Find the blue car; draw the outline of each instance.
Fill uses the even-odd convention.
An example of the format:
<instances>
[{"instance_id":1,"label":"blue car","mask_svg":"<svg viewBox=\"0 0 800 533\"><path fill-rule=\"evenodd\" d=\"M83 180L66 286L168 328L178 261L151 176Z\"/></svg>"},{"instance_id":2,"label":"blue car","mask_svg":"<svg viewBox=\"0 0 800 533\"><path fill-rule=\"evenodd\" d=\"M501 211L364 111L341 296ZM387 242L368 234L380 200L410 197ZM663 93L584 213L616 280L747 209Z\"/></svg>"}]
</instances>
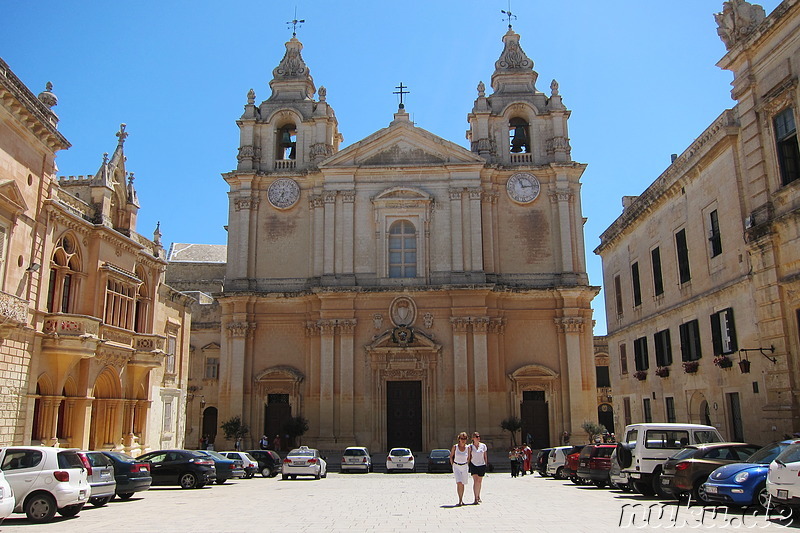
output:
<instances>
[{"instance_id":1,"label":"blue car","mask_svg":"<svg viewBox=\"0 0 800 533\"><path fill-rule=\"evenodd\" d=\"M798 440L792 439L771 443L758 450L743 463L733 463L718 468L713 471L703 486L706 498L712 502L716 502L746 506L757 505L763 510L767 509L769 495L766 489L766 481L769 465L782 450Z\"/></svg>"}]
</instances>

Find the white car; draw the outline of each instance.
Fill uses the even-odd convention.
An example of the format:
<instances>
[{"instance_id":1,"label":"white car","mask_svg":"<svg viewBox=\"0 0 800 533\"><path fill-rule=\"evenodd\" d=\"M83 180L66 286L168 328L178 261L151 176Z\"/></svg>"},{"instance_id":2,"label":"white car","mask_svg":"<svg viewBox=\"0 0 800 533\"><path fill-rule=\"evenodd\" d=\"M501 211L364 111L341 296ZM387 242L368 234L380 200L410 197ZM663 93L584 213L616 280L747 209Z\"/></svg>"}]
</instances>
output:
<instances>
[{"instance_id":1,"label":"white car","mask_svg":"<svg viewBox=\"0 0 800 533\"><path fill-rule=\"evenodd\" d=\"M256 473L259 472L258 461L247 452L235 451L222 451L221 454L229 459L242 461L245 472L244 478L246 479L253 478Z\"/></svg>"},{"instance_id":2,"label":"white car","mask_svg":"<svg viewBox=\"0 0 800 533\"><path fill-rule=\"evenodd\" d=\"M566 461L566 454L573 446L559 446L552 449L550 452L547 464L546 472L548 476L554 477L558 479L566 479L566 476L563 474Z\"/></svg>"},{"instance_id":3,"label":"white car","mask_svg":"<svg viewBox=\"0 0 800 533\"><path fill-rule=\"evenodd\" d=\"M407 471L416 472L415 463L415 457L409 448L392 448L387 456L386 463L387 474L393 471Z\"/></svg>"},{"instance_id":4,"label":"white car","mask_svg":"<svg viewBox=\"0 0 800 533\"><path fill-rule=\"evenodd\" d=\"M282 479L290 478L294 479L298 476L313 476L316 480L327 477L327 464L324 458L320 455L319 451L305 446L302 446L289 452L283 462L282 469Z\"/></svg>"},{"instance_id":5,"label":"white car","mask_svg":"<svg viewBox=\"0 0 800 533\"><path fill-rule=\"evenodd\" d=\"M785 448L770 464L766 482L766 486L773 503L784 505L794 508L800 507L800 443L794 443Z\"/></svg>"},{"instance_id":6,"label":"white car","mask_svg":"<svg viewBox=\"0 0 800 533\"><path fill-rule=\"evenodd\" d=\"M15 499L10 485L0 469L0 523L13 513L15 505Z\"/></svg>"},{"instance_id":7,"label":"white car","mask_svg":"<svg viewBox=\"0 0 800 533\"><path fill-rule=\"evenodd\" d=\"M340 471L343 472L355 470L356 471L362 471L366 473L373 471L371 456L367 448L363 447L347 447L342 456Z\"/></svg>"},{"instance_id":8,"label":"white car","mask_svg":"<svg viewBox=\"0 0 800 533\"><path fill-rule=\"evenodd\" d=\"M0 449L0 467L13 492L16 501L15 512L25 513L29 521L39 523L51 521L57 512L66 517L74 517L79 513L91 496L91 488L87 478L87 471L76 450L70 450L51 447L29 446L13 446Z\"/></svg>"}]
</instances>

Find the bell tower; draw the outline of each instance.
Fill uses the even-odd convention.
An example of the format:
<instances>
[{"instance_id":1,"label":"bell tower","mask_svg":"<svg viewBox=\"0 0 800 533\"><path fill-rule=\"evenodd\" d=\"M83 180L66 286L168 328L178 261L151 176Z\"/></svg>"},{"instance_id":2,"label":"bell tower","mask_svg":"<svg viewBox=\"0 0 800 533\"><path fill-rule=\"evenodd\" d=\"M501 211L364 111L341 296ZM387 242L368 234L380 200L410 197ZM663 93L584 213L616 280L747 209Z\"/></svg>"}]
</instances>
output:
<instances>
[{"instance_id":1,"label":"bell tower","mask_svg":"<svg viewBox=\"0 0 800 533\"><path fill-rule=\"evenodd\" d=\"M467 135L472 151L478 154L489 162L505 166L538 165L570 162L571 158L567 130L567 120L570 113L563 105L556 80L551 83L551 96L547 96L536 88L538 73L533 70L534 63L520 47L520 37L510 26L503 38L504 48L495 65L495 70L491 78L492 95L486 97L484 83L480 82L477 88L478 94L472 112L467 115L470 126Z\"/></svg>"}]
</instances>

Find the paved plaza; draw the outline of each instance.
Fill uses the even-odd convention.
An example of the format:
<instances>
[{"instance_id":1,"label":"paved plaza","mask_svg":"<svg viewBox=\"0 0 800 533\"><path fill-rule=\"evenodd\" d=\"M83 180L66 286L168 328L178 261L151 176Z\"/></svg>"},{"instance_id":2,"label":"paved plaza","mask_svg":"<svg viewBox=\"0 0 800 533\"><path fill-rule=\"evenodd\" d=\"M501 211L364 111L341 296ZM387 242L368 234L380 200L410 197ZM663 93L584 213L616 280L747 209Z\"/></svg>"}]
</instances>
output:
<instances>
[{"instance_id":1,"label":"paved plaza","mask_svg":"<svg viewBox=\"0 0 800 533\"><path fill-rule=\"evenodd\" d=\"M700 508L688 509L669 504L660 518L661 502L613 490L576 486L569 482L529 475L515 479L506 473L489 474L485 480L481 504L453 507L457 500L454 481L449 474L348 474L330 473L327 479L317 481L310 479L289 480L254 478L196 490L185 490L169 487L156 487L127 502L115 500L103 508L86 507L78 517L70 519L59 517L52 523L40 525L29 524L23 515L14 515L0 526L2 533L167 532L348 532L372 531L412 533L433 531L476 532L602 532L620 529L639 529L714 530L722 528L756 531L798 531L798 526L785 527L775 521L747 517L742 523L741 512L713 518L709 512L702 516ZM645 510L654 504L648 524ZM470 485L465 500L472 501Z\"/></svg>"}]
</instances>

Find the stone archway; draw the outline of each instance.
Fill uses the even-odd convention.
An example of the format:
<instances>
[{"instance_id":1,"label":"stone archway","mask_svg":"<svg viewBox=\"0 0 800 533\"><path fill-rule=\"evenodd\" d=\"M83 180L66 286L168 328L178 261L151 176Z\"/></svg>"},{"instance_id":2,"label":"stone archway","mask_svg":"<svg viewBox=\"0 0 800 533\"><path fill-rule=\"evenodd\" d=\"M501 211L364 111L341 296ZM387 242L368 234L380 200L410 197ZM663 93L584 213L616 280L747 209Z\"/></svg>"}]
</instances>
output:
<instances>
[{"instance_id":1,"label":"stone archway","mask_svg":"<svg viewBox=\"0 0 800 533\"><path fill-rule=\"evenodd\" d=\"M569 427L569 420L562 421L561 396L559 374L546 366L535 364L520 367L508 376L513 384L512 390L511 413L523 419L523 439L527 439L527 434L531 435L534 445L541 447L549 447L550 443L557 442L563 430Z\"/></svg>"},{"instance_id":2,"label":"stone archway","mask_svg":"<svg viewBox=\"0 0 800 533\"><path fill-rule=\"evenodd\" d=\"M289 444L283 437L284 433L283 426L293 415L297 416L302 413L300 385L305 379L304 374L294 367L288 366L276 366L265 369L254 377L254 407L252 411L250 428L257 428L253 434L253 438L257 438L256 433L267 435L270 442L274 444L276 435L281 435L280 444L281 448L286 448Z\"/></svg>"},{"instance_id":3,"label":"stone archway","mask_svg":"<svg viewBox=\"0 0 800 533\"><path fill-rule=\"evenodd\" d=\"M123 404L120 379L116 372L107 366L100 373L95 381L93 389L93 397L90 427L89 443L90 449L96 450L103 449L112 449L121 444L120 440L122 436L122 410Z\"/></svg>"},{"instance_id":4,"label":"stone archway","mask_svg":"<svg viewBox=\"0 0 800 533\"><path fill-rule=\"evenodd\" d=\"M695 391L691 396L689 400L689 422L698 424L713 425L711 415L711 411L709 403L702 391Z\"/></svg>"}]
</instances>

